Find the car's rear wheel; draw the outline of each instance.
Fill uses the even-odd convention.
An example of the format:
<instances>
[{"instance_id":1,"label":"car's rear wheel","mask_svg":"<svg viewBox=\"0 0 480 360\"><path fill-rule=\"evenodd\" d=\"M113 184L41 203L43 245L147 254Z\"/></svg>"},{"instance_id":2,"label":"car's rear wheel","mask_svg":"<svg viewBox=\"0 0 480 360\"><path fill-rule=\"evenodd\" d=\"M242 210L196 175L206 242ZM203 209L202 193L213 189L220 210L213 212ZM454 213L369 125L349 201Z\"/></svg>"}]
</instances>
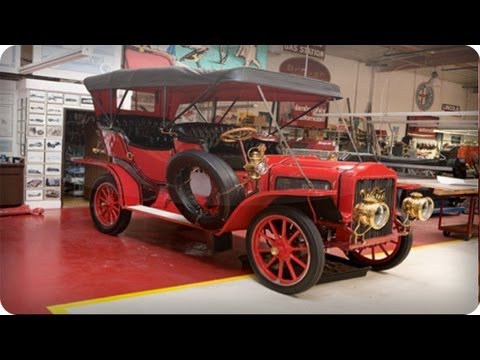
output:
<instances>
[{"instance_id":1,"label":"car's rear wheel","mask_svg":"<svg viewBox=\"0 0 480 360\"><path fill-rule=\"evenodd\" d=\"M413 236L411 232L407 235L403 236L399 236L395 239L385 243L368 246L352 250L346 253L350 260L362 265L371 266L373 270L380 271L390 269L398 265L405 260L411 249L413 241ZM399 218L399 222L403 222L403 218Z\"/></svg>"},{"instance_id":2,"label":"car's rear wheel","mask_svg":"<svg viewBox=\"0 0 480 360\"><path fill-rule=\"evenodd\" d=\"M115 235L125 230L129 223L131 218L131 211L125 210L121 208L117 187L112 175L107 174L98 178L93 185L90 200L90 208L91 216L98 230L105 234Z\"/></svg>"},{"instance_id":3,"label":"car's rear wheel","mask_svg":"<svg viewBox=\"0 0 480 360\"><path fill-rule=\"evenodd\" d=\"M323 243L319 232L312 220L302 212L292 207L284 206L276 206L264 210L259 213L249 227L247 233L247 251L250 263L259 280L267 287L284 294L296 294L307 290L318 282L322 274L325 263L325 257Z\"/></svg>"}]
</instances>

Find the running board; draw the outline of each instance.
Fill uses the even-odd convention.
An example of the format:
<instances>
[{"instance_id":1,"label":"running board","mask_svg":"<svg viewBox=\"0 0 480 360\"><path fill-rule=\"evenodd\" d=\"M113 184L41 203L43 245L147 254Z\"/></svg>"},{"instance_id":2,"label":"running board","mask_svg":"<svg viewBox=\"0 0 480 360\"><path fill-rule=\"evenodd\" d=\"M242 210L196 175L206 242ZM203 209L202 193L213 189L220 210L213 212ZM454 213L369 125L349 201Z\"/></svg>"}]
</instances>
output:
<instances>
[{"instance_id":1,"label":"running board","mask_svg":"<svg viewBox=\"0 0 480 360\"><path fill-rule=\"evenodd\" d=\"M141 205L137 205L133 206L129 206L124 209L133 211L152 215L161 219L187 226L198 228L198 226L194 225L183 216L182 215L167 211Z\"/></svg>"}]
</instances>

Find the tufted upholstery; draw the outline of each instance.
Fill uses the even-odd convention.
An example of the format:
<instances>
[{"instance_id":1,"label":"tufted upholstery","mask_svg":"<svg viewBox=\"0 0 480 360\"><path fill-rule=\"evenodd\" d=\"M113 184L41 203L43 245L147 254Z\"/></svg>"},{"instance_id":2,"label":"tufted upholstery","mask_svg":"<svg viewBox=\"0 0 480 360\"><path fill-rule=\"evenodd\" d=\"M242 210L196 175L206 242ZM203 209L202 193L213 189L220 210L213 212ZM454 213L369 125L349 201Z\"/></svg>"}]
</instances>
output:
<instances>
[{"instance_id":1,"label":"tufted upholstery","mask_svg":"<svg viewBox=\"0 0 480 360\"><path fill-rule=\"evenodd\" d=\"M173 138L169 135L161 134L160 129L163 124L162 120L160 119L150 117L131 115L120 115L114 120L114 124L112 130L121 132L127 139L130 144L151 149L160 150L173 149ZM101 118L98 123L100 128L104 128L108 127L108 122Z\"/></svg>"},{"instance_id":2,"label":"tufted upholstery","mask_svg":"<svg viewBox=\"0 0 480 360\"><path fill-rule=\"evenodd\" d=\"M203 123L180 123L173 126L172 131L180 141L198 144L207 152L213 153L223 159L235 170L243 170L244 160L239 143L225 143L220 140L220 136L223 132L239 127L234 125ZM120 132L125 136L129 144L155 150L165 150L173 148L173 140L171 135L161 134L160 130L163 124L162 120L155 118L132 115L120 115L115 119L112 130ZM278 143L270 142L265 142L255 139L250 139L243 142L246 150L263 143L267 146L266 154L281 154ZM104 119L98 119L99 128L108 128L108 122Z\"/></svg>"},{"instance_id":3,"label":"tufted upholstery","mask_svg":"<svg viewBox=\"0 0 480 360\"><path fill-rule=\"evenodd\" d=\"M203 149L207 152L213 153L225 160L234 170L243 170L244 161L239 142L231 143L225 143L220 140L220 136L223 132L239 127L234 125L202 123L182 123L173 126L172 131L177 134L178 140L185 142L193 143L201 145ZM255 139L250 139L243 142L246 150L263 143L267 146L266 154L279 154L282 152L278 147L278 143L265 142Z\"/></svg>"}]
</instances>

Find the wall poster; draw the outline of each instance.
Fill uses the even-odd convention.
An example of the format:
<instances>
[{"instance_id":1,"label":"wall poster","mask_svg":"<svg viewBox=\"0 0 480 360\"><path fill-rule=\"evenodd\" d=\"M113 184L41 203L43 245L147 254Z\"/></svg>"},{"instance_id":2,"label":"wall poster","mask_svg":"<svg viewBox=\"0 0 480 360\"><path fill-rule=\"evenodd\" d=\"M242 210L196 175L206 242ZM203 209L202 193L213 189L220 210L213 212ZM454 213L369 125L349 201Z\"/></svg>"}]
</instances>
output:
<instances>
[{"instance_id":1,"label":"wall poster","mask_svg":"<svg viewBox=\"0 0 480 360\"><path fill-rule=\"evenodd\" d=\"M214 69L219 69L239 67L250 67L266 69L267 61L267 45L130 45L125 46L124 59L124 68L136 68L156 66L184 65L195 68Z\"/></svg>"},{"instance_id":2,"label":"wall poster","mask_svg":"<svg viewBox=\"0 0 480 360\"><path fill-rule=\"evenodd\" d=\"M434 139L436 138L436 132L433 130L437 129L437 126L413 126L409 124L409 122L416 121L424 121L429 120L434 121L438 121L440 117L424 116L407 116L407 127L406 129L407 135L427 138Z\"/></svg>"},{"instance_id":3,"label":"wall poster","mask_svg":"<svg viewBox=\"0 0 480 360\"><path fill-rule=\"evenodd\" d=\"M328 113L328 103L324 106L322 105L309 112L298 120L288 125L290 126L322 128L326 128L327 122L327 117L324 116L324 114ZM299 116L310 108L315 105L313 103L299 102L280 102L279 109L279 125L282 126L295 118Z\"/></svg>"}]
</instances>

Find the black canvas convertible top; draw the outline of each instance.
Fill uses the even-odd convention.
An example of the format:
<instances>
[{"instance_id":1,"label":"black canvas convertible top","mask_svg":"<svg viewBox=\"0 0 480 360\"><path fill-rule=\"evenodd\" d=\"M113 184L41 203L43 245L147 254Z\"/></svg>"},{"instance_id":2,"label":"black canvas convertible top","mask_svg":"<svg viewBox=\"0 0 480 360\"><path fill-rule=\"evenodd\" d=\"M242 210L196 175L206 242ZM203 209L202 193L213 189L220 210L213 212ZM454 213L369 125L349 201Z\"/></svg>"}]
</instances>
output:
<instances>
[{"instance_id":1,"label":"black canvas convertible top","mask_svg":"<svg viewBox=\"0 0 480 360\"><path fill-rule=\"evenodd\" d=\"M267 93L275 95L276 100L290 100L293 94L292 100L300 93L312 97L325 97L333 99L341 98L340 90L337 85L330 83L298 76L247 67L218 70L196 69L180 66L171 67L132 69L118 70L110 73L89 77L84 80L85 85L90 92L112 89L126 89L167 88L189 92L203 91L208 88L218 88L229 93L239 88L243 90L243 98L253 100L258 98L258 92L256 86L260 85Z\"/></svg>"}]
</instances>

